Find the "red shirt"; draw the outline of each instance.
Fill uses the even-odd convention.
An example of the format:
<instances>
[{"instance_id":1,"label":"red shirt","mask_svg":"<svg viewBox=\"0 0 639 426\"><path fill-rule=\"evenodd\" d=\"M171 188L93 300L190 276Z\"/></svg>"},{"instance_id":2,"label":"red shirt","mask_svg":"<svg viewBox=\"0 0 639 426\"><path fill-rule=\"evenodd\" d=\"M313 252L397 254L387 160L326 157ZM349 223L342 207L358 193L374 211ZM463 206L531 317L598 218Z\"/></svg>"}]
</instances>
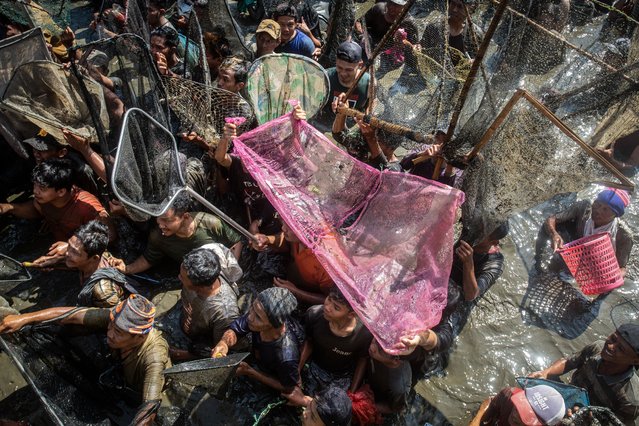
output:
<instances>
[{"instance_id":1,"label":"red shirt","mask_svg":"<svg viewBox=\"0 0 639 426\"><path fill-rule=\"evenodd\" d=\"M96 197L90 193L75 187L72 189L73 196L65 206L61 207L56 207L48 203L43 205L39 205L41 213L44 218L56 241L67 241L80 226L98 217L105 209Z\"/></svg>"}]
</instances>

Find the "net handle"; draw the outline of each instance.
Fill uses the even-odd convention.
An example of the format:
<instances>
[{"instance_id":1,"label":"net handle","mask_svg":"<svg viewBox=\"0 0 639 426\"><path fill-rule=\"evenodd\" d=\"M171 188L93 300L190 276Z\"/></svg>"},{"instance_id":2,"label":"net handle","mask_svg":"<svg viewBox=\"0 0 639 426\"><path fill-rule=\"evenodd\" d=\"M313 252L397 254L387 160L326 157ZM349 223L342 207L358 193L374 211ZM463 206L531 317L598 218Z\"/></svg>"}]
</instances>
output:
<instances>
[{"instance_id":1,"label":"net handle","mask_svg":"<svg viewBox=\"0 0 639 426\"><path fill-rule=\"evenodd\" d=\"M253 241L258 242L257 238L246 229L239 224L215 206L194 190L187 185L184 189L186 192L210 210L232 227L248 239Z\"/></svg>"},{"instance_id":2,"label":"net handle","mask_svg":"<svg viewBox=\"0 0 639 426\"><path fill-rule=\"evenodd\" d=\"M337 113L346 115L346 116L360 119L367 124L374 128L379 128L386 131L403 136L413 141L422 143L429 141L429 135L426 135L420 132L414 131L408 127L399 125L382 120L372 115L363 113L363 112L347 107L337 107Z\"/></svg>"}]
</instances>

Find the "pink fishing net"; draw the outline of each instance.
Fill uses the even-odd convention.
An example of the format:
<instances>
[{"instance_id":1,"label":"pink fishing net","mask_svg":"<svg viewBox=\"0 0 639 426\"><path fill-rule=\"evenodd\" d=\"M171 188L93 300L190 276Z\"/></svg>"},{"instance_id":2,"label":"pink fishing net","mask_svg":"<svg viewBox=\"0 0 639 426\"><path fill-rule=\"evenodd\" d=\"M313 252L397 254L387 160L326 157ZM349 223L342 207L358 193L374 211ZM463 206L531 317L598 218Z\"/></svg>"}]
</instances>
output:
<instances>
[{"instance_id":1,"label":"pink fishing net","mask_svg":"<svg viewBox=\"0 0 639 426\"><path fill-rule=\"evenodd\" d=\"M464 200L462 191L408 174L378 171L356 160L338 148L305 121L296 121L288 114L265 124L235 140L235 150L272 204L304 244L311 248L365 324L387 351L391 351L402 335L425 330L436 325L446 304L448 279L452 263L453 231L457 208Z\"/></svg>"}]
</instances>

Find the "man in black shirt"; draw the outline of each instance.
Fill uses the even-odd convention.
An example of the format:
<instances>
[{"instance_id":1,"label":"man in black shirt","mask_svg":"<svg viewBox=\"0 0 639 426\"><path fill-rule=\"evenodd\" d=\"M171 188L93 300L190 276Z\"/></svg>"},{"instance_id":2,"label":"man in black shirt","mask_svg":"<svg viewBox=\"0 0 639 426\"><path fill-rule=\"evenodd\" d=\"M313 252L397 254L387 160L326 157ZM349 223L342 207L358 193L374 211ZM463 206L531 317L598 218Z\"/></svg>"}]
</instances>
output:
<instances>
[{"instance_id":1,"label":"man in black shirt","mask_svg":"<svg viewBox=\"0 0 639 426\"><path fill-rule=\"evenodd\" d=\"M226 356L229 349L237 344L239 338L251 334L252 338L253 351L257 364L257 369L244 362L240 364L236 372L237 376L247 376L279 392L289 394L295 390L299 381L299 341L286 322L297 305L295 297L286 289L273 287L261 292L253 303L248 314L241 316L231 323L230 329L226 331L212 352L213 358Z\"/></svg>"},{"instance_id":2,"label":"man in black shirt","mask_svg":"<svg viewBox=\"0 0 639 426\"><path fill-rule=\"evenodd\" d=\"M324 304L311 307L306 313L305 319L306 339L302 351L300 366L300 371L309 359L308 380L305 380L305 391L313 396L315 387L324 388L332 384L354 391L359 387L365 370L369 344L373 336L360 321L350 305L338 288L334 286L325 300Z\"/></svg>"},{"instance_id":3,"label":"man in black shirt","mask_svg":"<svg viewBox=\"0 0 639 426\"><path fill-rule=\"evenodd\" d=\"M378 44L395 21L400 15L403 8L407 2L406 0L389 0L386 2L379 2L366 13L365 18L368 32L372 39L373 45ZM403 28L407 33L407 39L413 44L417 43L417 39L418 33L417 28L413 20L407 15L399 28Z\"/></svg>"},{"instance_id":4,"label":"man in black shirt","mask_svg":"<svg viewBox=\"0 0 639 426\"><path fill-rule=\"evenodd\" d=\"M509 230L508 223L506 222L494 230L488 237L473 246L460 239L456 245L455 253L450 278L455 284L461 287L464 298L468 303L481 296L490 288L503 272L504 258L499 249L499 241L507 236Z\"/></svg>"}]
</instances>

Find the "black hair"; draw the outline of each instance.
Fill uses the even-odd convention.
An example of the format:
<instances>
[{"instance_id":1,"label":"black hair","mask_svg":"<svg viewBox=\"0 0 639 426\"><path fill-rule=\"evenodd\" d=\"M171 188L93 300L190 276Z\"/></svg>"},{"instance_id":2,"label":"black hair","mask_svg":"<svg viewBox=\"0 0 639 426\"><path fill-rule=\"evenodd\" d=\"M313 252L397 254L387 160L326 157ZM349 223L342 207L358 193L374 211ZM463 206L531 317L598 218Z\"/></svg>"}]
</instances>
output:
<instances>
[{"instance_id":1,"label":"black hair","mask_svg":"<svg viewBox=\"0 0 639 426\"><path fill-rule=\"evenodd\" d=\"M107 225L97 220L93 220L85 224L75 231L74 236L79 239L83 246L89 257L96 255L101 255L106 251L109 240L109 230Z\"/></svg>"},{"instance_id":2,"label":"black hair","mask_svg":"<svg viewBox=\"0 0 639 426\"><path fill-rule=\"evenodd\" d=\"M165 0L148 0L147 2L147 6L153 6L159 9L168 9L167 1Z\"/></svg>"},{"instance_id":3,"label":"black hair","mask_svg":"<svg viewBox=\"0 0 639 426\"><path fill-rule=\"evenodd\" d=\"M352 402L344 390L336 386L331 386L322 390L315 395L314 399L316 406L317 413L324 424L338 426L350 426L352 415Z\"/></svg>"},{"instance_id":4,"label":"black hair","mask_svg":"<svg viewBox=\"0 0 639 426\"><path fill-rule=\"evenodd\" d=\"M221 268L218 257L211 249L199 248L193 250L184 256L182 263L188 277L195 286L209 287L217 280L220 274Z\"/></svg>"},{"instance_id":5,"label":"black hair","mask_svg":"<svg viewBox=\"0 0 639 426\"><path fill-rule=\"evenodd\" d=\"M190 196L187 192L183 191L178 194L175 198L170 208L173 210L175 215L181 215L187 213L191 211L193 207L193 203Z\"/></svg>"},{"instance_id":6,"label":"black hair","mask_svg":"<svg viewBox=\"0 0 639 426\"><path fill-rule=\"evenodd\" d=\"M72 164L70 160L62 158L53 158L42 162L35 167L32 172L32 182L47 188L54 188L55 190L66 189L69 191L72 189L74 182L74 174Z\"/></svg>"},{"instance_id":7,"label":"black hair","mask_svg":"<svg viewBox=\"0 0 639 426\"><path fill-rule=\"evenodd\" d=\"M299 21L299 17L297 9L293 6L286 2L280 4L275 8L271 14L273 20L277 21L278 18L284 16L289 16L293 17L297 23Z\"/></svg>"},{"instance_id":8,"label":"black hair","mask_svg":"<svg viewBox=\"0 0 639 426\"><path fill-rule=\"evenodd\" d=\"M228 57L219 65L219 70L229 69L233 72L235 81L236 84L241 83L246 83L247 81L250 62L240 57L232 56L233 57Z\"/></svg>"},{"instance_id":9,"label":"black hair","mask_svg":"<svg viewBox=\"0 0 639 426\"><path fill-rule=\"evenodd\" d=\"M156 29L151 32L151 37L161 37L165 39L165 43L167 46L175 48L179 45L179 36L177 32L172 28L167 26L163 26Z\"/></svg>"},{"instance_id":10,"label":"black hair","mask_svg":"<svg viewBox=\"0 0 639 426\"><path fill-rule=\"evenodd\" d=\"M328 296L328 297L332 299L333 301L345 306L350 310L348 311L353 311L353 309L349 302L345 297L339 288L335 285L330 289Z\"/></svg>"},{"instance_id":11,"label":"black hair","mask_svg":"<svg viewBox=\"0 0 639 426\"><path fill-rule=\"evenodd\" d=\"M508 221L505 221L495 228L490 234L488 238L491 240L500 240L504 238L508 235L509 231L509 225Z\"/></svg>"},{"instance_id":12,"label":"black hair","mask_svg":"<svg viewBox=\"0 0 639 426\"><path fill-rule=\"evenodd\" d=\"M378 130L379 143L389 148L394 150L401 146L404 141L405 141L405 137L401 135L385 131L382 129Z\"/></svg>"}]
</instances>

